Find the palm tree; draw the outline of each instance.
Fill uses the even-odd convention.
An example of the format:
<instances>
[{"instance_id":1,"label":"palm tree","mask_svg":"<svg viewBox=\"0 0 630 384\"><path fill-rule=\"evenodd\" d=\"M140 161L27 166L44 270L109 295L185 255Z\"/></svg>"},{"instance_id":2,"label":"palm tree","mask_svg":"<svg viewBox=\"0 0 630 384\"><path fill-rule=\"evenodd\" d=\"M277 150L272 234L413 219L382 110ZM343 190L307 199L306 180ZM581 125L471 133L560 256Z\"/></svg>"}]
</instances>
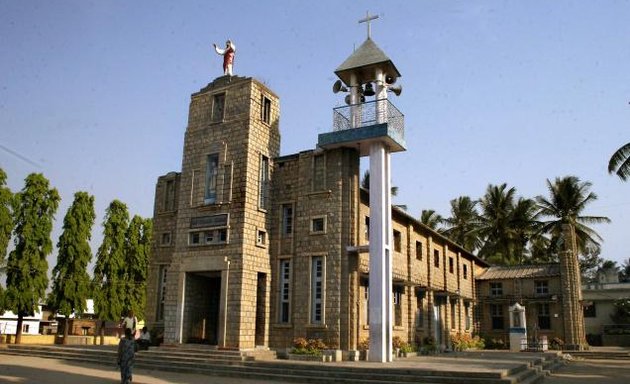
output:
<instances>
[{"instance_id":1,"label":"palm tree","mask_svg":"<svg viewBox=\"0 0 630 384\"><path fill-rule=\"evenodd\" d=\"M608 170L609 173L615 173L625 182L630 176L630 143L627 143L620 148L614 153L609 161Z\"/></svg>"},{"instance_id":2,"label":"palm tree","mask_svg":"<svg viewBox=\"0 0 630 384\"><path fill-rule=\"evenodd\" d=\"M499 186L493 185L489 185L484 196L478 201L481 209L480 218L480 224L477 232L484 243L479 252L479 256L491 262L498 262L504 264L509 264L513 263L513 257L511 248L512 242L510 231L510 226L511 214L514 207L514 202L516 191L514 187L508 189L506 183Z\"/></svg>"},{"instance_id":3,"label":"palm tree","mask_svg":"<svg viewBox=\"0 0 630 384\"><path fill-rule=\"evenodd\" d=\"M421 223L436 231L440 232L442 229L437 227L442 224L444 220L442 216L438 214L435 210L422 210L420 220Z\"/></svg>"},{"instance_id":4,"label":"palm tree","mask_svg":"<svg viewBox=\"0 0 630 384\"><path fill-rule=\"evenodd\" d=\"M610 219L604 216L583 216L582 214L587 205L597 199L597 195L590 191L591 182L581 182L577 176L568 176L561 178L556 178L553 183L547 178L547 185L549 192L549 199L538 195L536 199L539 210L537 216L554 218L542 223L541 231L550 234L552 245L562 242L563 225L571 225L575 231L578 253L583 254L587 252L587 247L592 246L599 248L602 237L587 224L609 223Z\"/></svg>"},{"instance_id":5,"label":"palm tree","mask_svg":"<svg viewBox=\"0 0 630 384\"><path fill-rule=\"evenodd\" d=\"M473 251L477 249L481 246L481 241L476 230L479 225L479 215L476 209L477 201L473 201L469 196L461 196L450 201L451 209L451 217L445 219L444 222L448 228L444 230L444 234L468 250Z\"/></svg>"},{"instance_id":6,"label":"palm tree","mask_svg":"<svg viewBox=\"0 0 630 384\"><path fill-rule=\"evenodd\" d=\"M509 226L509 233L512 243L512 254L514 259L520 264L525 262L527 258L531 259L531 250L528 250L528 244L533 244L539 241L545 241L537 238L542 236L539 231L540 223L536 220L537 206L535 200L520 197L515 204L510 215Z\"/></svg>"}]
</instances>

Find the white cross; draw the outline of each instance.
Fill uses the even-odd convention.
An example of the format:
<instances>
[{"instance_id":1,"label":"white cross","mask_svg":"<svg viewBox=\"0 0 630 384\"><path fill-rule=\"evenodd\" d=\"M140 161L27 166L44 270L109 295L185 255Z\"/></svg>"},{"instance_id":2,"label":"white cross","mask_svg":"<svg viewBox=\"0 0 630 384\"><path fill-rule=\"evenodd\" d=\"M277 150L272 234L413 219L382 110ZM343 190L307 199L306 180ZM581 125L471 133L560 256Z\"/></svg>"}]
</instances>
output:
<instances>
[{"instance_id":1,"label":"white cross","mask_svg":"<svg viewBox=\"0 0 630 384\"><path fill-rule=\"evenodd\" d=\"M371 38L371 34L370 21L375 20L379 18L379 16L377 15L370 16L369 13L369 11L366 11L366 18L359 20L358 23L367 23L367 37L370 38Z\"/></svg>"}]
</instances>

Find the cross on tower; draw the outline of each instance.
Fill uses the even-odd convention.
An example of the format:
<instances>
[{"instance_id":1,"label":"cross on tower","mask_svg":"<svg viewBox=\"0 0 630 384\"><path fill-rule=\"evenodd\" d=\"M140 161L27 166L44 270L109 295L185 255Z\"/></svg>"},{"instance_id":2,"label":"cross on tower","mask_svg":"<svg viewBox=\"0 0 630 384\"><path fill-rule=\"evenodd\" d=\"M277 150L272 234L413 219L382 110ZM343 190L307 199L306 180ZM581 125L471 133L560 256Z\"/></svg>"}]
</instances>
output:
<instances>
[{"instance_id":1,"label":"cross on tower","mask_svg":"<svg viewBox=\"0 0 630 384\"><path fill-rule=\"evenodd\" d=\"M359 20L358 23L367 23L367 37L368 39L371 38L371 34L370 21L375 20L379 18L379 16L377 15L370 16L369 13L369 11L366 11L366 18Z\"/></svg>"}]
</instances>

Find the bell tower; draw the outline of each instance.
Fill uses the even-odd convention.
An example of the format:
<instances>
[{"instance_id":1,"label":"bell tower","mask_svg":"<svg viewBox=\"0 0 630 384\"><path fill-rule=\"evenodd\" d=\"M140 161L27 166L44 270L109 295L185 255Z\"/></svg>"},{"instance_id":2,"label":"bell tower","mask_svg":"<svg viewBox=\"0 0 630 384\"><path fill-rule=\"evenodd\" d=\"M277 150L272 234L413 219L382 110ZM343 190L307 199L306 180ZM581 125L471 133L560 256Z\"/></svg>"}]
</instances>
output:
<instances>
[{"instance_id":1,"label":"bell tower","mask_svg":"<svg viewBox=\"0 0 630 384\"><path fill-rule=\"evenodd\" d=\"M347 93L345 100L347 105L333 109L333 131L318 135L318 145L325 149L348 147L356 148L361 156L369 156L370 172L369 283L370 361L391 362L393 358L392 353L392 240L390 155L395 152L406 151L406 144L404 138L404 115L388 100L388 93L400 95L402 88L394 84L401 75L393 63L371 38L370 22L379 17L367 14L366 18L358 21L367 23L368 34L365 42L348 57L335 71L339 79L333 86L333 93Z\"/></svg>"}]
</instances>

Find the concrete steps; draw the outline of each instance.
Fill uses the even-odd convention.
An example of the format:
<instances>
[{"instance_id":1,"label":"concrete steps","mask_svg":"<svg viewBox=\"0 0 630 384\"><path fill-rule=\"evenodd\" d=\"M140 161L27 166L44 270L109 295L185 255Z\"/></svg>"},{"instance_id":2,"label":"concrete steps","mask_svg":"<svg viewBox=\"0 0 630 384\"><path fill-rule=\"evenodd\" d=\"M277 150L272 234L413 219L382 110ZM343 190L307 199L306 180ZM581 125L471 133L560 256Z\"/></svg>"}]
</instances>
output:
<instances>
[{"instance_id":1,"label":"concrete steps","mask_svg":"<svg viewBox=\"0 0 630 384\"><path fill-rule=\"evenodd\" d=\"M586 359L603 360L630 360L630 353L626 352L598 351L577 351L573 352L567 352L572 356L576 358Z\"/></svg>"},{"instance_id":2,"label":"concrete steps","mask_svg":"<svg viewBox=\"0 0 630 384\"><path fill-rule=\"evenodd\" d=\"M321 384L334 383L402 384L411 383L457 384L461 383L480 384L532 384L540 382L557 359L547 357L531 358L528 363L514 363L510 368L494 371L475 371L437 370L415 366L412 359L385 365L361 362L321 363L270 359L273 354L268 351L231 351L185 346L152 348L148 351L139 351L136 356L135 367L147 369L202 374L213 376L247 378L278 381ZM0 349L0 353L15 354L62 359L88 363L113 366L116 362L116 347L81 347L59 346L9 345ZM457 361L453 359L453 367L456 368ZM264 357L260 360L257 354Z\"/></svg>"}]
</instances>

